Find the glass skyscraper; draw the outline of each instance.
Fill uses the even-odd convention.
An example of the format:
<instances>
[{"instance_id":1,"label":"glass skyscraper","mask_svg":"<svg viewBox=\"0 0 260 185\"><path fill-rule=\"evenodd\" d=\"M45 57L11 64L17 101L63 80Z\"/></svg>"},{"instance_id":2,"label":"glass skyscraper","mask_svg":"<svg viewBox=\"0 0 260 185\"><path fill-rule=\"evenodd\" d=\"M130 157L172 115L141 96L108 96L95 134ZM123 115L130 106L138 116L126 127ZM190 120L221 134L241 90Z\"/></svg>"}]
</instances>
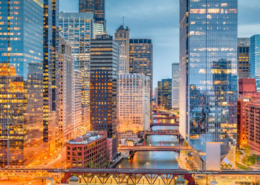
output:
<instances>
[{"instance_id":1,"label":"glass skyscraper","mask_svg":"<svg viewBox=\"0 0 260 185\"><path fill-rule=\"evenodd\" d=\"M259 93L260 89L260 35L258 34L259 35L255 35L250 38L250 48L249 55L250 73L250 77L256 79L256 88Z\"/></svg>"},{"instance_id":2,"label":"glass skyscraper","mask_svg":"<svg viewBox=\"0 0 260 185\"><path fill-rule=\"evenodd\" d=\"M106 30L106 26L105 11L105 0L79 0L79 12L82 13L93 13L94 15L94 22L97 23L103 24L104 31Z\"/></svg>"},{"instance_id":3,"label":"glass skyscraper","mask_svg":"<svg viewBox=\"0 0 260 185\"><path fill-rule=\"evenodd\" d=\"M93 13L60 13L59 28L60 26L60 34L68 41L69 41L72 47L72 55L74 59L75 69L80 70L82 76L81 81L82 79L82 125L75 130L79 129L83 135L85 131L90 129L90 41L93 36Z\"/></svg>"},{"instance_id":4,"label":"glass skyscraper","mask_svg":"<svg viewBox=\"0 0 260 185\"><path fill-rule=\"evenodd\" d=\"M172 107L172 79L162 79L162 81L159 81L158 84L158 105L160 109L170 110Z\"/></svg>"},{"instance_id":5,"label":"glass skyscraper","mask_svg":"<svg viewBox=\"0 0 260 185\"><path fill-rule=\"evenodd\" d=\"M221 156L225 156L229 149L229 141L236 142L237 108L237 10L238 4L237 0L205 0L201 1L187 0L180 0L180 103L180 131L182 135L194 149L198 152L195 156L196 161L201 160L200 167L204 168L206 156L206 144L219 142L221 145Z\"/></svg>"},{"instance_id":6,"label":"glass skyscraper","mask_svg":"<svg viewBox=\"0 0 260 185\"><path fill-rule=\"evenodd\" d=\"M42 150L43 136L43 93L42 89L43 85L43 0L2 0L0 4L0 80L0 166L11 165L23 165L27 163L28 159L35 157L36 153Z\"/></svg>"},{"instance_id":7,"label":"glass skyscraper","mask_svg":"<svg viewBox=\"0 0 260 185\"><path fill-rule=\"evenodd\" d=\"M238 38L238 57L237 61L238 73L238 79L249 78L250 76L249 58L250 39L251 38Z\"/></svg>"}]
</instances>

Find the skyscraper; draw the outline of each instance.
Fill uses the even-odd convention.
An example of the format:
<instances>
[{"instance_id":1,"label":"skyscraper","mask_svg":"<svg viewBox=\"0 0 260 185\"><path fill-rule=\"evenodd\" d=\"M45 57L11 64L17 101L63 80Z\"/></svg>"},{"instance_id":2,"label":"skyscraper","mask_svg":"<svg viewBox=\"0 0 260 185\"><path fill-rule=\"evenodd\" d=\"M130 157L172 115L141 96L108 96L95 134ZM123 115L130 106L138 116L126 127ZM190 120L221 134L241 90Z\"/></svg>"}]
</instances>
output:
<instances>
[{"instance_id":1,"label":"skyscraper","mask_svg":"<svg viewBox=\"0 0 260 185\"><path fill-rule=\"evenodd\" d=\"M83 132L90 129L90 41L93 36L93 14L89 13L60 13L60 18L59 22L60 30L61 35L67 40L69 41L72 47L72 55L74 59L75 69L80 70L82 76L81 80L82 86L82 126Z\"/></svg>"},{"instance_id":2,"label":"skyscraper","mask_svg":"<svg viewBox=\"0 0 260 185\"><path fill-rule=\"evenodd\" d=\"M59 127L58 125L59 131L59 143L62 145L66 143L66 141L70 140L74 138L74 116L75 102L75 98L74 65L74 61L72 57L72 50L71 46L68 41L67 41L62 37L60 37L60 41L59 42L60 46L59 63L59 114L59 121L58 119Z\"/></svg>"},{"instance_id":3,"label":"skyscraper","mask_svg":"<svg viewBox=\"0 0 260 185\"><path fill-rule=\"evenodd\" d=\"M40 0L36 1L32 0L22 1L24 0L18 0L14 1L1 1L0 6L1 21L0 28L0 87L1 85L0 94L0 166L13 165L24 165L37 152L43 150L43 98L42 94L43 76L43 2Z\"/></svg>"},{"instance_id":4,"label":"skyscraper","mask_svg":"<svg viewBox=\"0 0 260 185\"><path fill-rule=\"evenodd\" d=\"M115 35L115 39L118 44L119 48L119 68L118 73L121 74L125 74L129 73L129 29L130 28L126 27L126 30L122 24L116 31Z\"/></svg>"},{"instance_id":5,"label":"skyscraper","mask_svg":"<svg viewBox=\"0 0 260 185\"><path fill-rule=\"evenodd\" d=\"M43 0L44 13L43 16L43 45L44 49L43 66L43 99L44 104L43 109L44 115L43 113L44 118L43 123L43 141L53 149L55 145L55 131L53 130L58 122L58 77L59 79L58 71L59 63L58 59L59 51L59 24L58 20L59 16L59 0Z\"/></svg>"},{"instance_id":6,"label":"skyscraper","mask_svg":"<svg viewBox=\"0 0 260 185\"><path fill-rule=\"evenodd\" d=\"M250 38L238 38L238 64L237 62L238 70L238 79L249 78L250 76L249 58L249 52L250 42Z\"/></svg>"},{"instance_id":7,"label":"skyscraper","mask_svg":"<svg viewBox=\"0 0 260 185\"><path fill-rule=\"evenodd\" d=\"M175 109L179 109L179 92L180 78L180 74L179 74L180 72L179 63L173 63L172 66L172 108Z\"/></svg>"},{"instance_id":8,"label":"skyscraper","mask_svg":"<svg viewBox=\"0 0 260 185\"><path fill-rule=\"evenodd\" d=\"M141 130L150 130L150 78L140 74L120 74L118 81L118 119L119 123L118 128L118 132L123 133L130 130L136 133Z\"/></svg>"},{"instance_id":9,"label":"skyscraper","mask_svg":"<svg viewBox=\"0 0 260 185\"><path fill-rule=\"evenodd\" d=\"M255 35L250 38L250 50L249 55L250 73L250 78L255 78L256 80L256 88L258 93L260 90L260 35Z\"/></svg>"},{"instance_id":10,"label":"skyscraper","mask_svg":"<svg viewBox=\"0 0 260 185\"><path fill-rule=\"evenodd\" d=\"M90 96L91 108L90 112L91 122L91 130L108 131L108 137L114 139L113 144L113 155L117 154L116 148L118 144L117 137L117 98L118 68L118 44L114 41L112 36L106 35L97 35L96 38L91 40L91 75Z\"/></svg>"},{"instance_id":11,"label":"skyscraper","mask_svg":"<svg viewBox=\"0 0 260 185\"><path fill-rule=\"evenodd\" d=\"M150 77L151 82L150 85L151 86L150 91L150 100L152 103L153 79L153 47L152 40L150 39L131 39L129 40L130 46L129 53L129 72L132 73L144 74L146 76Z\"/></svg>"},{"instance_id":12,"label":"skyscraper","mask_svg":"<svg viewBox=\"0 0 260 185\"><path fill-rule=\"evenodd\" d=\"M216 157L214 162L209 163L211 152L214 151L216 156L223 156L229 151L228 143L231 139L235 144L237 117L237 23L237 0L222 0L216 1L208 0L202 1L180 0L180 96L180 132L182 135L195 150L200 152L194 152L194 157L196 162L200 168L213 169L219 169L221 160ZM221 145L221 151L218 151L218 145ZM211 164L219 164L214 166ZM213 151L212 148L216 147ZM209 151L209 153L204 152Z\"/></svg>"},{"instance_id":13,"label":"skyscraper","mask_svg":"<svg viewBox=\"0 0 260 185\"><path fill-rule=\"evenodd\" d=\"M162 81L159 81L158 84L158 107L161 109L170 110L172 107L172 79L162 79Z\"/></svg>"},{"instance_id":14,"label":"skyscraper","mask_svg":"<svg viewBox=\"0 0 260 185\"><path fill-rule=\"evenodd\" d=\"M82 13L93 13L94 15L94 22L97 23L103 24L104 31L106 30L106 26L105 11L105 0L79 0L79 12Z\"/></svg>"}]
</instances>

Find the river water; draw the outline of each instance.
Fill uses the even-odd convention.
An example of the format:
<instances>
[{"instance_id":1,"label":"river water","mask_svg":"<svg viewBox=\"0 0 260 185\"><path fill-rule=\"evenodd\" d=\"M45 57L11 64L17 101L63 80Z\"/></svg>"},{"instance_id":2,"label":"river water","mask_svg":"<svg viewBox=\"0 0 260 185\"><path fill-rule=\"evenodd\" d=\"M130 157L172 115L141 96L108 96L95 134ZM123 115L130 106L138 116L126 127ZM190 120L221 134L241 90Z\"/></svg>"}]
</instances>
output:
<instances>
[{"instance_id":1,"label":"river water","mask_svg":"<svg viewBox=\"0 0 260 185\"><path fill-rule=\"evenodd\" d=\"M177 160L176 160L179 155L178 153L166 151L145 151L143 152L136 152L132 158L128 160L129 159L125 159L116 167L119 168L142 168L161 169L177 169L179 168ZM180 144L176 136L175 136L153 135L152 136L148 136L146 142L145 140L145 145L158 146L176 146L180 145ZM154 129L152 130L174 130L179 129L173 126L165 127L160 126L156 126L152 128Z\"/></svg>"}]
</instances>

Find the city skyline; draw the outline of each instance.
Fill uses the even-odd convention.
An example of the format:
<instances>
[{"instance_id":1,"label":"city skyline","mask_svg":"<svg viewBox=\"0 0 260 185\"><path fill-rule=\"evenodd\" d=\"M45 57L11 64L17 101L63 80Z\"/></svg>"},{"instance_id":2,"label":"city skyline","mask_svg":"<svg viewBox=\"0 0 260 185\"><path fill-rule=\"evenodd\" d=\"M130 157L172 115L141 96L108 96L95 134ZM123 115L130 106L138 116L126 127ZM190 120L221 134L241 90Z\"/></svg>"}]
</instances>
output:
<instances>
[{"instance_id":1,"label":"city skyline","mask_svg":"<svg viewBox=\"0 0 260 185\"><path fill-rule=\"evenodd\" d=\"M171 78L171 68L167 67L174 63L179 63L179 0L163 0L159 5L157 0L144 0L140 1L134 0L123 1L115 0L110 0L106 2L106 13L107 28L108 34L113 35L114 31L123 23L123 16L125 16L125 26L129 26L130 32L130 38L147 38L153 40L154 48L154 70L153 83L153 87L157 87L157 82L166 78ZM260 10L259 12L260 5L258 0L250 0L250 3L240 0L238 3L238 37L250 37L255 34L257 34L257 30L260 30L260 20L259 22L256 17L260 17ZM63 0L60 4L60 11L73 12L78 12L78 0Z\"/></svg>"}]
</instances>

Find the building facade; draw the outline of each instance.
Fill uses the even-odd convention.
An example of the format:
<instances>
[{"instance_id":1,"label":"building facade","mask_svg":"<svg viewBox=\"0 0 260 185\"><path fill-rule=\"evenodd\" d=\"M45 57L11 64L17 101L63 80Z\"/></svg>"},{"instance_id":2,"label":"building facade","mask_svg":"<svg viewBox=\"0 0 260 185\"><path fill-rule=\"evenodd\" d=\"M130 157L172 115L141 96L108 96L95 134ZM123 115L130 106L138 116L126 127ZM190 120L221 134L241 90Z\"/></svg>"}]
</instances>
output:
<instances>
[{"instance_id":1,"label":"building facade","mask_svg":"<svg viewBox=\"0 0 260 185\"><path fill-rule=\"evenodd\" d=\"M106 30L106 26L105 11L105 0L79 0L79 12L82 13L93 13L94 17L95 24L96 23L103 24L104 31Z\"/></svg>"},{"instance_id":2,"label":"building facade","mask_svg":"<svg viewBox=\"0 0 260 185\"><path fill-rule=\"evenodd\" d=\"M93 30L94 34L93 37L95 40L96 36L97 35L103 35L104 33L104 28L103 24L95 23L94 24L94 32Z\"/></svg>"},{"instance_id":3,"label":"building facade","mask_svg":"<svg viewBox=\"0 0 260 185\"><path fill-rule=\"evenodd\" d=\"M158 105L159 109L168 110L172 109L172 79L163 79L163 80L158 82Z\"/></svg>"},{"instance_id":4,"label":"building facade","mask_svg":"<svg viewBox=\"0 0 260 185\"><path fill-rule=\"evenodd\" d=\"M66 148L67 164L69 168L94 168L107 167L106 163L107 159L107 137L106 132L90 131L87 132L87 133L81 136L71 140L66 143Z\"/></svg>"},{"instance_id":5,"label":"building facade","mask_svg":"<svg viewBox=\"0 0 260 185\"><path fill-rule=\"evenodd\" d=\"M118 121L117 116L117 96L118 92L117 88L118 80L118 44L114 41L112 36L106 35L97 35L96 38L91 40L91 78L90 93L91 95L90 99L91 105L90 113L91 121L91 130L107 131L108 135L108 138L113 138L113 156L116 155L118 142L117 141L117 125Z\"/></svg>"},{"instance_id":6,"label":"building facade","mask_svg":"<svg viewBox=\"0 0 260 185\"><path fill-rule=\"evenodd\" d=\"M115 36L115 40L118 44L119 48L119 65L118 74L125 74L129 73L129 31L130 31L128 27L126 27L126 30L122 24L116 31Z\"/></svg>"},{"instance_id":7,"label":"building facade","mask_svg":"<svg viewBox=\"0 0 260 185\"><path fill-rule=\"evenodd\" d=\"M179 93L180 77L180 70L179 63L173 63L172 66L172 108L175 109L179 109Z\"/></svg>"},{"instance_id":8,"label":"building facade","mask_svg":"<svg viewBox=\"0 0 260 185\"><path fill-rule=\"evenodd\" d=\"M74 59L75 69L80 70L82 75L81 79L82 79L81 83L82 95L81 99L82 103L82 129L86 131L90 129L90 41L93 36L93 14L89 13L60 13L60 19L59 23L61 35L68 41L69 41L72 47L72 55Z\"/></svg>"},{"instance_id":9,"label":"building facade","mask_svg":"<svg viewBox=\"0 0 260 185\"><path fill-rule=\"evenodd\" d=\"M43 150L43 90L42 92L43 83L43 1L38 1L28 0L26 1L19 0L15 1L1 1L0 6L1 21L0 28L0 87L1 85L0 94L0 163L1 167L13 165L26 165L31 158L39 151Z\"/></svg>"},{"instance_id":10,"label":"building facade","mask_svg":"<svg viewBox=\"0 0 260 185\"><path fill-rule=\"evenodd\" d=\"M255 78L256 80L256 86L258 93L260 90L260 54L259 56L260 50L260 35L255 35L250 38L249 61L250 67L250 78Z\"/></svg>"},{"instance_id":11,"label":"building facade","mask_svg":"<svg viewBox=\"0 0 260 185\"><path fill-rule=\"evenodd\" d=\"M180 103L180 133L193 148L195 152L196 158L196 162L201 168L206 169L203 165L206 159L206 144L209 142L221 142L221 151L215 151L221 153L221 157L229 151L229 137L235 144L237 129L237 35L237 0L223 0L217 1L207 0L203 1L181 0L180 7Z\"/></svg>"},{"instance_id":12,"label":"building facade","mask_svg":"<svg viewBox=\"0 0 260 185\"><path fill-rule=\"evenodd\" d=\"M129 52L129 73L133 73L133 74L137 73L139 74L143 74L146 76L150 77L150 82L151 80L150 87L150 100L151 104L150 108L152 113L152 108L153 80L153 47L152 40L150 39L130 39L129 41L130 45Z\"/></svg>"},{"instance_id":13,"label":"building facade","mask_svg":"<svg viewBox=\"0 0 260 185\"><path fill-rule=\"evenodd\" d=\"M247 138L248 134L247 129L247 105L251 100L253 96L257 96L258 94L256 91L256 80L254 79L240 79L239 82L239 94L237 102L237 111L238 109L237 116L237 142L239 147L242 147L247 145Z\"/></svg>"},{"instance_id":14,"label":"building facade","mask_svg":"<svg viewBox=\"0 0 260 185\"><path fill-rule=\"evenodd\" d=\"M59 142L62 146L63 145L69 140L73 139L74 137L74 123L75 101L75 88L74 83L75 85L74 78L74 61L72 55L72 50L71 46L68 41L67 41L62 37L60 37L60 41L59 42L60 46L59 65L59 118L58 122L59 126Z\"/></svg>"},{"instance_id":15,"label":"building facade","mask_svg":"<svg viewBox=\"0 0 260 185\"><path fill-rule=\"evenodd\" d=\"M240 79L249 78L250 76L249 58L249 57L250 39L251 38L238 38L238 60L237 58L238 64L237 62L238 70L238 79Z\"/></svg>"},{"instance_id":16,"label":"building facade","mask_svg":"<svg viewBox=\"0 0 260 185\"><path fill-rule=\"evenodd\" d=\"M118 81L118 122L119 120L118 128L118 132L123 133L127 131L132 131L135 133L145 130L150 130L150 78L140 74L120 74Z\"/></svg>"}]
</instances>

